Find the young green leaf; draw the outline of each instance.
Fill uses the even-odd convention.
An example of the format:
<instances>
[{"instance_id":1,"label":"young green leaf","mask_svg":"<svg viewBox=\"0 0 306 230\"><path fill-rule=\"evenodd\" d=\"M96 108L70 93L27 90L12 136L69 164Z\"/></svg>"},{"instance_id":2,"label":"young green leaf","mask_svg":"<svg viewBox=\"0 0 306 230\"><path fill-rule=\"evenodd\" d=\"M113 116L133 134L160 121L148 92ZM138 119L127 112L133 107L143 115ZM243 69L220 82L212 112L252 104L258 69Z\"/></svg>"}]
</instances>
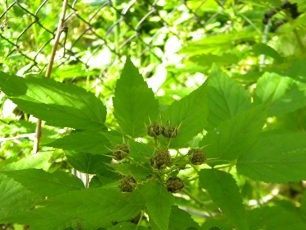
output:
<instances>
[{"instance_id":1,"label":"young green leaf","mask_svg":"<svg viewBox=\"0 0 306 230\"><path fill-rule=\"evenodd\" d=\"M91 93L86 91L82 88L72 85L65 84L53 81L54 80L43 78L35 78L31 77L27 78L23 78L0 73L0 89L15 103L23 110L28 113L32 114L38 118L46 121L50 125L65 127L70 127L80 129L93 129L104 128L104 123L106 115L106 109L102 102Z\"/></svg>"},{"instance_id":2,"label":"young green leaf","mask_svg":"<svg viewBox=\"0 0 306 230\"><path fill-rule=\"evenodd\" d=\"M140 194L142 194L143 199L145 203L146 208L149 215L151 224L153 227L153 229L159 230L163 230L168 229L171 210L174 200L173 196L160 184L155 182L150 182L141 186L139 190Z\"/></svg>"},{"instance_id":3,"label":"young green leaf","mask_svg":"<svg viewBox=\"0 0 306 230\"><path fill-rule=\"evenodd\" d=\"M146 133L146 124L149 124L150 119L152 121L156 120L158 113L158 101L154 97L152 90L148 87L146 83L136 68L131 61L127 58L123 71L119 80L117 81L115 91L115 96L113 100L114 110L114 114L120 126L122 131L126 134L136 137L144 136Z\"/></svg>"},{"instance_id":4,"label":"young green leaf","mask_svg":"<svg viewBox=\"0 0 306 230\"><path fill-rule=\"evenodd\" d=\"M246 91L232 79L227 76L218 68L214 68L209 78L206 83L207 85L207 93L209 108L209 115L208 119L209 123L212 127L218 126L222 121L225 121L233 117L240 112L249 109L251 104L250 97Z\"/></svg>"},{"instance_id":5,"label":"young green leaf","mask_svg":"<svg viewBox=\"0 0 306 230\"><path fill-rule=\"evenodd\" d=\"M266 133L259 138L255 145L251 147L248 151L242 154L238 160L237 167L238 172L256 180L260 180L268 182L273 182L278 183L303 180L306 179L306 170L305 172L306 164L306 137L305 133Z\"/></svg>"},{"instance_id":6,"label":"young green leaf","mask_svg":"<svg viewBox=\"0 0 306 230\"><path fill-rule=\"evenodd\" d=\"M246 219L245 210L242 203L242 199L237 185L235 181L231 175L227 173L213 169L205 169L200 172L200 186L207 190L211 197L214 202L218 205L225 215L229 217L234 225L235 225L237 229L247 229L247 224Z\"/></svg>"},{"instance_id":7,"label":"young green leaf","mask_svg":"<svg viewBox=\"0 0 306 230\"><path fill-rule=\"evenodd\" d=\"M188 146L187 143L189 141L197 134L204 129L207 123L208 109L208 105L206 87L204 83L202 86L201 86L190 94L178 101L173 102L162 115L165 124L169 123L172 126L178 128L177 135L174 139L173 137L171 144L176 147L183 147Z\"/></svg>"},{"instance_id":8,"label":"young green leaf","mask_svg":"<svg viewBox=\"0 0 306 230\"><path fill-rule=\"evenodd\" d=\"M255 93L255 103L260 103L268 106L271 115L279 115L294 111L305 106L306 104L305 95L306 97L306 84L296 81L291 78L283 76L273 73L266 73L258 80Z\"/></svg>"}]
</instances>

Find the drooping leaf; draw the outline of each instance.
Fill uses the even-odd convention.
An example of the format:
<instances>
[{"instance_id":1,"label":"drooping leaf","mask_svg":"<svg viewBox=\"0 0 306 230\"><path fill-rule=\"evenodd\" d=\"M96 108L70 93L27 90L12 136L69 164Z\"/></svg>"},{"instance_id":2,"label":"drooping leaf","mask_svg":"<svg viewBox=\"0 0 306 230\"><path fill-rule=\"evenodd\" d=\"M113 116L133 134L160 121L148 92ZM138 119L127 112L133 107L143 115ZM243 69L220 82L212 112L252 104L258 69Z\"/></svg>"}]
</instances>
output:
<instances>
[{"instance_id":1,"label":"drooping leaf","mask_svg":"<svg viewBox=\"0 0 306 230\"><path fill-rule=\"evenodd\" d=\"M163 119L165 124L169 123L170 125L178 128L178 134L171 142L172 146L179 147L183 147L187 146L187 142L191 140L194 136L204 129L207 123L208 109L207 93L205 84L204 84L190 94L178 101L173 102L163 114Z\"/></svg>"},{"instance_id":2,"label":"drooping leaf","mask_svg":"<svg viewBox=\"0 0 306 230\"><path fill-rule=\"evenodd\" d=\"M260 180L268 182L285 182L302 180L306 178L306 171L304 170L306 166L306 135L303 133L268 133L261 136L256 143L246 152L239 157L237 164L237 168L238 172L256 180Z\"/></svg>"},{"instance_id":3,"label":"drooping leaf","mask_svg":"<svg viewBox=\"0 0 306 230\"><path fill-rule=\"evenodd\" d=\"M261 131L265 121L266 113L261 107L255 107L249 110L241 112L228 120L222 123L217 127L208 131L207 135L202 139L201 146L205 146L205 151L208 159L211 159L209 164L218 164L227 163L230 161L236 160L240 154L248 150L255 142L257 137Z\"/></svg>"},{"instance_id":4,"label":"drooping leaf","mask_svg":"<svg viewBox=\"0 0 306 230\"><path fill-rule=\"evenodd\" d=\"M263 55L271 57L277 62L283 62L284 60L284 59L276 50L269 46L263 43L260 43L256 44L252 47L253 51L256 55Z\"/></svg>"},{"instance_id":5,"label":"drooping leaf","mask_svg":"<svg viewBox=\"0 0 306 230\"><path fill-rule=\"evenodd\" d=\"M93 129L104 128L104 123L106 115L106 109L102 102L91 93L86 91L83 89L74 85L70 85L57 82L50 79L42 78L32 78L34 77L25 78L10 76L0 72L0 89L14 102L23 110L28 113L32 114L38 118L46 121L50 125L65 127L70 127L80 129Z\"/></svg>"},{"instance_id":6,"label":"drooping leaf","mask_svg":"<svg viewBox=\"0 0 306 230\"><path fill-rule=\"evenodd\" d=\"M250 108L251 103L250 101L250 97L247 92L232 79L227 76L218 68L214 68L209 78L206 83L207 85L207 93L209 109L209 113L208 120L211 127L215 127L219 125L223 121L227 120L231 118L240 112Z\"/></svg>"},{"instance_id":7,"label":"drooping leaf","mask_svg":"<svg viewBox=\"0 0 306 230\"><path fill-rule=\"evenodd\" d=\"M273 73L266 73L258 80L255 95L254 103L261 103L269 106L270 114L273 115L278 115L283 114L294 111L302 107L306 106L306 85L290 78Z\"/></svg>"},{"instance_id":8,"label":"drooping leaf","mask_svg":"<svg viewBox=\"0 0 306 230\"><path fill-rule=\"evenodd\" d=\"M150 222L153 227L153 229L160 230L168 229L169 224L169 220L174 199L170 193L160 184L155 182L150 182L145 184L139 189L139 190L142 195L148 214L150 218Z\"/></svg>"},{"instance_id":9,"label":"drooping leaf","mask_svg":"<svg viewBox=\"0 0 306 230\"><path fill-rule=\"evenodd\" d=\"M109 149L111 145L106 137L102 132L89 131L85 130L87 131L76 132L59 139L47 144L49 146L57 148L61 148L67 150L72 150L80 152L85 152L95 154L104 154L110 151Z\"/></svg>"},{"instance_id":10,"label":"drooping leaf","mask_svg":"<svg viewBox=\"0 0 306 230\"><path fill-rule=\"evenodd\" d=\"M114 114L119 124L122 131L126 134L136 137L144 136L146 133L146 124L148 124L150 120L155 121L157 117L158 111L158 101L154 97L152 90L148 87L146 83L136 68L128 58L127 60L120 78L116 84L115 92L115 96L113 100L114 110Z\"/></svg>"},{"instance_id":11,"label":"drooping leaf","mask_svg":"<svg viewBox=\"0 0 306 230\"><path fill-rule=\"evenodd\" d=\"M32 192L45 196L54 195L64 193L73 190L78 190L84 188L80 180L66 173L59 171L51 174L44 171L40 169L23 169L25 170L5 171L1 172L1 173L18 182L26 188Z\"/></svg>"},{"instance_id":12,"label":"drooping leaf","mask_svg":"<svg viewBox=\"0 0 306 230\"><path fill-rule=\"evenodd\" d=\"M30 191L24 187L19 183L11 178L8 177L3 174L0 174L0 223L7 223L15 221L17 216L33 208L38 200L39 202L39 196L36 194Z\"/></svg>"},{"instance_id":13,"label":"drooping leaf","mask_svg":"<svg viewBox=\"0 0 306 230\"><path fill-rule=\"evenodd\" d=\"M98 229L98 228L111 226L113 221L117 221L122 222L133 218L140 212L142 205L138 198L133 194L125 194L119 191L119 189L113 188L97 188L95 189L86 189L79 191L72 191L53 197L51 197L35 209L29 212L25 213L21 219L24 222L29 224L31 229L36 230L47 229L45 230L65 229L65 227L73 227L74 230L78 227L82 229Z\"/></svg>"},{"instance_id":14,"label":"drooping leaf","mask_svg":"<svg viewBox=\"0 0 306 230\"><path fill-rule=\"evenodd\" d=\"M237 229L247 229L247 225L245 213L245 210L242 204L242 199L238 189L238 187L235 181L231 175L222 171L217 170L213 169L205 169L199 172L200 180L200 186L207 190L210 195L212 199L220 208L227 217L231 219L232 223L236 226Z\"/></svg>"}]
</instances>

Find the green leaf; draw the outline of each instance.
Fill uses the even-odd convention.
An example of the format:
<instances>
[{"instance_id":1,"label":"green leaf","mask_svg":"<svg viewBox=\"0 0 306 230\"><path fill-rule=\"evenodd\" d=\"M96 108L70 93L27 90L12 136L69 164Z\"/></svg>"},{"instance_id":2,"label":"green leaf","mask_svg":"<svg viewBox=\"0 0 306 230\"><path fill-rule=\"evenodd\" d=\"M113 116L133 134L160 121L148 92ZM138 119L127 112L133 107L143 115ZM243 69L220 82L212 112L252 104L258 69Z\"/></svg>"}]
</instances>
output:
<instances>
[{"instance_id":1,"label":"green leaf","mask_svg":"<svg viewBox=\"0 0 306 230\"><path fill-rule=\"evenodd\" d=\"M213 169L205 169L199 172L199 176L200 182L200 186L207 190L211 197L214 202L218 205L225 215L229 217L234 225L235 225L237 229L247 229L247 225L244 207L243 207L242 203L242 199L237 185L235 181L231 175L227 173Z\"/></svg>"},{"instance_id":2,"label":"green leaf","mask_svg":"<svg viewBox=\"0 0 306 230\"><path fill-rule=\"evenodd\" d=\"M156 120L158 112L158 101L154 97L152 90L148 87L146 83L136 68L128 58L127 60L120 78L116 84L115 92L115 96L113 100L114 109L114 113L117 120L123 132L134 137L138 137L146 135L146 124L148 124L150 120L152 121Z\"/></svg>"},{"instance_id":3,"label":"green leaf","mask_svg":"<svg viewBox=\"0 0 306 230\"><path fill-rule=\"evenodd\" d=\"M23 110L28 113L32 114L38 118L46 121L50 125L65 127L70 127L80 129L93 129L104 128L104 123L106 115L106 110L102 102L91 93L86 91L82 88L72 85L65 84L53 81L54 80L43 78L24 78L7 75L3 73L0 73L0 89L14 102Z\"/></svg>"},{"instance_id":4,"label":"green leaf","mask_svg":"<svg viewBox=\"0 0 306 230\"><path fill-rule=\"evenodd\" d=\"M202 131L207 123L208 109L207 93L205 84L204 84L190 94L178 101L173 102L163 114L162 114L164 122L166 124L169 122L171 126L178 127L178 133L177 137L173 138L171 141L172 146L179 147L183 147L188 146L187 142L191 140L195 135Z\"/></svg>"},{"instance_id":5,"label":"green leaf","mask_svg":"<svg viewBox=\"0 0 306 230\"><path fill-rule=\"evenodd\" d=\"M306 170L305 172L306 164L306 133L295 133L267 133L259 138L256 144L246 152L239 157L237 164L237 168L238 172L254 179L269 182L281 182L297 181L306 179Z\"/></svg>"},{"instance_id":6,"label":"green leaf","mask_svg":"<svg viewBox=\"0 0 306 230\"><path fill-rule=\"evenodd\" d=\"M272 207L264 207L255 209L249 212L248 219L249 225L249 229L252 230L264 229L268 230L272 229L283 230L288 230L288 226L291 229L306 229L306 223L298 209L293 206L289 204L285 207L277 205Z\"/></svg>"},{"instance_id":7,"label":"green leaf","mask_svg":"<svg viewBox=\"0 0 306 230\"><path fill-rule=\"evenodd\" d=\"M181 230L192 229L199 229L199 225L191 218L190 214L180 209L176 206L173 206L172 208L170 217L169 222L169 230Z\"/></svg>"},{"instance_id":8,"label":"green leaf","mask_svg":"<svg viewBox=\"0 0 306 230\"><path fill-rule=\"evenodd\" d=\"M61 148L67 150L72 150L80 152L85 152L95 154L104 154L110 152L109 148L110 150L111 145L103 132L98 132L88 130L90 131L82 131L76 132L59 139L45 145L57 148Z\"/></svg>"},{"instance_id":9,"label":"green leaf","mask_svg":"<svg viewBox=\"0 0 306 230\"><path fill-rule=\"evenodd\" d=\"M262 54L266 56L272 57L275 61L280 63L284 61L284 59L276 50L269 46L263 43L260 43L256 44L252 47L253 51L256 55L262 55Z\"/></svg>"},{"instance_id":10,"label":"green leaf","mask_svg":"<svg viewBox=\"0 0 306 230\"><path fill-rule=\"evenodd\" d=\"M25 188L21 184L10 178L0 173L0 223L6 223L15 221L16 216L21 214L28 210L32 209L37 201L39 200L39 196Z\"/></svg>"},{"instance_id":11,"label":"green leaf","mask_svg":"<svg viewBox=\"0 0 306 230\"><path fill-rule=\"evenodd\" d=\"M255 95L254 103L263 104L269 106L271 115L278 115L288 113L296 110L302 107L306 106L306 85L302 83L296 81L288 77L283 76L273 73L266 73L258 80Z\"/></svg>"},{"instance_id":12,"label":"green leaf","mask_svg":"<svg viewBox=\"0 0 306 230\"><path fill-rule=\"evenodd\" d=\"M84 152L66 152L66 154L68 161L73 167L79 171L86 173L93 174L99 173L100 171L104 171L104 168L108 166L105 165L111 162L111 157L109 156L92 154Z\"/></svg>"},{"instance_id":13,"label":"green leaf","mask_svg":"<svg viewBox=\"0 0 306 230\"><path fill-rule=\"evenodd\" d=\"M129 194L125 194L114 188L99 188L95 189L89 189L78 191L72 191L53 197L51 197L31 212L28 212L24 214L23 218L20 218L23 222L28 223L33 230L39 230L43 229L50 230L63 229L66 227L75 227L72 229L77 229L77 226L82 229L97 229L100 227L104 227L111 226L113 221L117 221L119 222L128 220L135 217L141 211L142 205L138 198L133 193Z\"/></svg>"},{"instance_id":14,"label":"green leaf","mask_svg":"<svg viewBox=\"0 0 306 230\"><path fill-rule=\"evenodd\" d=\"M217 127L211 130L208 130L208 132L201 142L201 146L205 146L205 151L210 164L219 164L228 163L231 161L236 160L241 153L247 152L249 148L253 145L257 137L261 131L265 121L265 111L262 110L262 107L253 107L255 108L245 111L241 112L230 119L223 122Z\"/></svg>"},{"instance_id":15,"label":"green leaf","mask_svg":"<svg viewBox=\"0 0 306 230\"><path fill-rule=\"evenodd\" d=\"M143 200L144 200L147 211L150 218L151 225L152 225L154 230L163 230L168 229L169 224L169 220L173 203L174 203L174 199L172 195L168 192L167 191L164 186L158 183L154 182L150 182L141 186L139 189L140 194L142 194Z\"/></svg>"},{"instance_id":16,"label":"green leaf","mask_svg":"<svg viewBox=\"0 0 306 230\"><path fill-rule=\"evenodd\" d=\"M209 115L208 119L209 123L212 127L216 127L223 121L227 120L231 118L240 112L249 109L251 104L250 97L247 92L232 79L227 76L218 68L214 68L209 78L206 83L207 85L207 93L209 108Z\"/></svg>"},{"instance_id":17,"label":"green leaf","mask_svg":"<svg viewBox=\"0 0 306 230\"><path fill-rule=\"evenodd\" d=\"M78 190L84 187L80 180L66 173L59 171L51 174L39 169L26 169L22 170L10 171L6 171L0 172L13 179L21 184L26 188L31 191L38 194L46 196L58 194L73 190Z\"/></svg>"}]
</instances>

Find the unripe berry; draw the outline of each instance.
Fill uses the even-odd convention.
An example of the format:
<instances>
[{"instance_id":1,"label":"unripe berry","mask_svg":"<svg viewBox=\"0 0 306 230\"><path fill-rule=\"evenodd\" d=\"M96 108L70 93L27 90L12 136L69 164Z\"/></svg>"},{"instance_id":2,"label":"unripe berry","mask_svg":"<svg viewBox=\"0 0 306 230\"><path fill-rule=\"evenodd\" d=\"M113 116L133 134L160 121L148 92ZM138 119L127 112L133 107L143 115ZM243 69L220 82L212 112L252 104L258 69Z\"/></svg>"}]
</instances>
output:
<instances>
[{"instance_id":1,"label":"unripe berry","mask_svg":"<svg viewBox=\"0 0 306 230\"><path fill-rule=\"evenodd\" d=\"M166 183L167 189L169 192L174 193L178 192L184 188L184 184L182 180L180 178L176 177L170 177L167 181Z\"/></svg>"},{"instance_id":2,"label":"unripe berry","mask_svg":"<svg viewBox=\"0 0 306 230\"><path fill-rule=\"evenodd\" d=\"M167 126L165 126L162 131L163 136L168 138L172 138L176 137L178 133L178 129L176 127L169 125Z\"/></svg>"},{"instance_id":3,"label":"unripe berry","mask_svg":"<svg viewBox=\"0 0 306 230\"><path fill-rule=\"evenodd\" d=\"M130 176L126 176L122 178L120 182L120 186L119 186L122 192L132 192L136 186L137 184L136 180L132 177Z\"/></svg>"},{"instance_id":4,"label":"unripe berry","mask_svg":"<svg viewBox=\"0 0 306 230\"><path fill-rule=\"evenodd\" d=\"M124 159L129 153L130 152L129 147L127 144L121 144L117 145L114 149L112 154L114 159L119 161L120 160Z\"/></svg>"},{"instance_id":5,"label":"unripe berry","mask_svg":"<svg viewBox=\"0 0 306 230\"><path fill-rule=\"evenodd\" d=\"M167 166L170 166L171 162L171 157L168 150L166 149L159 149L161 150L157 150L155 154L151 159L151 165L155 168L159 169L163 168Z\"/></svg>"},{"instance_id":6,"label":"unripe berry","mask_svg":"<svg viewBox=\"0 0 306 230\"><path fill-rule=\"evenodd\" d=\"M163 128L160 124L152 123L154 124L150 124L147 128L147 134L152 137L156 137L160 135L162 133L163 129Z\"/></svg>"},{"instance_id":7,"label":"unripe berry","mask_svg":"<svg viewBox=\"0 0 306 230\"><path fill-rule=\"evenodd\" d=\"M204 163L206 159L205 155L203 150L199 149L190 149L188 153L189 157L191 163L195 165L200 165Z\"/></svg>"}]
</instances>

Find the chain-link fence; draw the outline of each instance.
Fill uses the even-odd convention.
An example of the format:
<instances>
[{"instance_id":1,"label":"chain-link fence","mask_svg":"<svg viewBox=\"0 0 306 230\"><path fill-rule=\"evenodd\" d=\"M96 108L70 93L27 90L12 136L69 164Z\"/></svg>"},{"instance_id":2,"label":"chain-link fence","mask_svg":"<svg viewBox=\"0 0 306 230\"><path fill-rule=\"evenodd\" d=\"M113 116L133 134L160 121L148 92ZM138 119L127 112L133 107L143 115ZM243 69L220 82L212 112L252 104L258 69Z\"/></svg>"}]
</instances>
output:
<instances>
[{"instance_id":1,"label":"chain-link fence","mask_svg":"<svg viewBox=\"0 0 306 230\"><path fill-rule=\"evenodd\" d=\"M100 78L109 73L113 66L119 66L122 55L129 55L137 58L139 66L148 67L147 74L158 63L165 62L167 58L165 46L173 46L177 43L182 44L195 34L199 28L204 28L205 24L216 17L216 13L209 15L209 18L203 16L203 8L206 1L168 1L155 1L133 0L129 1L115 0L75 0L69 2L64 30L62 32L53 75L55 78L58 72L64 73L65 77L100 76ZM61 9L61 1L47 0L25 1L18 1L2 0L0 8L0 21L1 25L0 32L0 61L3 70L21 74L36 74L41 73L45 70L52 47L52 43L55 36L56 28Z\"/></svg>"}]
</instances>

